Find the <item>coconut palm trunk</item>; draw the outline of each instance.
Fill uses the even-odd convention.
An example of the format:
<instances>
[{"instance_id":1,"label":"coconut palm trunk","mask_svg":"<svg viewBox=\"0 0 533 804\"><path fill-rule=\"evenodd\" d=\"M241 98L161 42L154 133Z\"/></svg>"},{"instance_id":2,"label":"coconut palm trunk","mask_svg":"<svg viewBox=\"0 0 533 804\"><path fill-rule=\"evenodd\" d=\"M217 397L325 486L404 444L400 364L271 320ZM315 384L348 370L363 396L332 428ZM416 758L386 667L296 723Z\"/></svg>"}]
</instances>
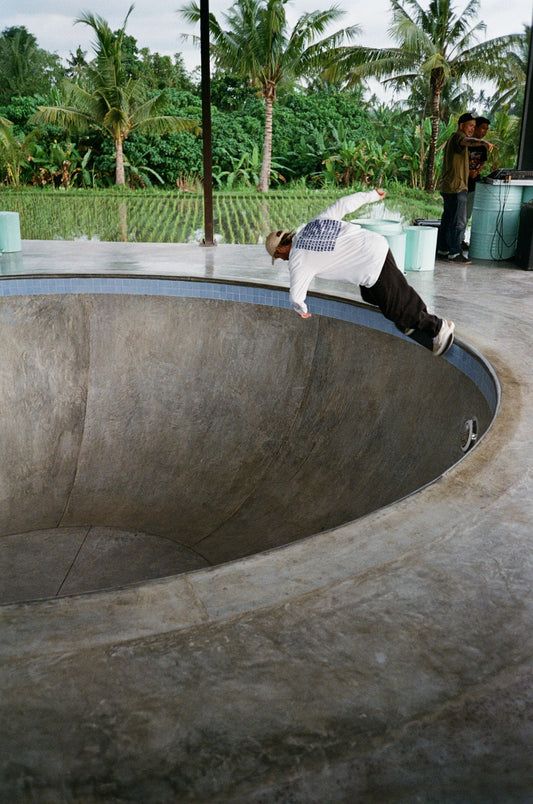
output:
<instances>
[{"instance_id":1,"label":"coconut palm trunk","mask_svg":"<svg viewBox=\"0 0 533 804\"><path fill-rule=\"evenodd\" d=\"M439 131L440 115L440 101L442 89L444 83L435 79L432 83L432 100L431 123L431 134L428 151L425 190L430 193L434 192L435 186L435 168L437 144Z\"/></svg>"},{"instance_id":2,"label":"coconut palm trunk","mask_svg":"<svg viewBox=\"0 0 533 804\"><path fill-rule=\"evenodd\" d=\"M276 87L273 81L269 81L265 90L264 95L266 103L265 116L265 125L264 140L262 164L259 182L256 189L261 192L267 192L269 188L269 184L271 168L272 150L273 112L273 105L276 95Z\"/></svg>"},{"instance_id":3,"label":"coconut palm trunk","mask_svg":"<svg viewBox=\"0 0 533 804\"><path fill-rule=\"evenodd\" d=\"M124 164L123 143L123 139L120 135L114 139L116 158L116 185L125 185L125 173Z\"/></svg>"},{"instance_id":4,"label":"coconut palm trunk","mask_svg":"<svg viewBox=\"0 0 533 804\"><path fill-rule=\"evenodd\" d=\"M416 178L416 182L415 186L418 188L422 188L423 184L423 179L426 155L425 154L425 140L424 123L424 119L422 116L420 123L420 160L418 174Z\"/></svg>"}]
</instances>

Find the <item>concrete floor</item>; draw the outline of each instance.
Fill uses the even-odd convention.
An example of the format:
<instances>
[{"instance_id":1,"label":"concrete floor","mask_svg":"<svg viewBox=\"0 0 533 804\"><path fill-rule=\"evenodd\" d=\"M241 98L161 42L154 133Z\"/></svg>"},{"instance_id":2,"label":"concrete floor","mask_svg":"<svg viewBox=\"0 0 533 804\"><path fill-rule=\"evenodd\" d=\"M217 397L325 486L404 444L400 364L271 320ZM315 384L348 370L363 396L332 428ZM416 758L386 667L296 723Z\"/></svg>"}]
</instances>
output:
<instances>
[{"instance_id":1,"label":"concrete floor","mask_svg":"<svg viewBox=\"0 0 533 804\"><path fill-rule=\"evenodd\" d=\"M435 271L407 275L431 308L455 320L459 337L483 354L494 367L503 391L498 419L478 447L436 483L402 501L339 528L272 551L216 567L112 591L0 607L2 659L1 797L12 802L415 802L533 802L532 656L533 652L533 357L533 274L501 262L460 267L438 261ZM287 275L281 262L270 268L263 247L201 247L158 244L26 242L21 255L2 255L0 269L3 277L72 273L214 277L286 286ZM314 290L358 299L349 287L320 282Z\"/></svg>"}]
</instances>

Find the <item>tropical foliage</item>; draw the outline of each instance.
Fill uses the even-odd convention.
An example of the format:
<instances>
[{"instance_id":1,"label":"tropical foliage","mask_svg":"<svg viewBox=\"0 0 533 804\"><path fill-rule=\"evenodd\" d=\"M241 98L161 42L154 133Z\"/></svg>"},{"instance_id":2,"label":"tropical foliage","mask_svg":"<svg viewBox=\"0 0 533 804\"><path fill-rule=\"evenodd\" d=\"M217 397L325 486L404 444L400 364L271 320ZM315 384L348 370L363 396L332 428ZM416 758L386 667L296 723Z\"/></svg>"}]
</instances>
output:
<instances>
[{"instance_id":1,"label":"tropical foliage","mask_svg":"<svg viewBox=\"0 0 533 804\"><path fill-rule=\"evenodd\" d=\"M451 50L446 50L448 72L441 91L436 141L429 80L432 61L382 77L404 91L396 102L384 104L365 88L365 74L372 75L372 63L360 59L369 51L341 41L339 32L328 40L321 26L328 16L304 15L292 31L287 25L283 0L239 0L229 11L223 36L247 13L251 41L254 20L265 25L257 33L259 44L276 19L281 27L274 35L278 67L271 118L268 186L307 190L376 184L394 189L431 187L439 176L443 145L464 109L492 118L489 136L500 148L492 153L492 166L516 166L530 33L528 28L508 41L506 73L474 92ZM40 48L35 37L23 28L8 28L0 34L0 183L9 188L26 185L72 192L81 188L111 187L118 180L130 188L148 188L152 185L193 193L202 193L202 143L195 126L202 113L197 74L187 75L180 55L162 56L140 47L125 31L131 8L119 30L111 31L105 19L86 13L76 22L89 26L96 35L92 57L79 47L72 50L64 66ZM217 191L263 187L267 100L260 81L272 72L243 71L241 64L228 69L227 53L216 50L212 79L213 175ZM391 7L411 13L405 29L418 30L415 0L391 0ZM457 14L445 0L433 0L434 10L449 22ZM467 32L479 28L465 17L450 32L450 43L462 24ZM327 50L336 55L337 75L325 56ZM268 21L262 15L268 6L274 16ZM423 28L420 41L428 42L429 33ZM263 58L265 54L258 45L251 49ZM274 60L266 65L274 71Z\"/></svg>"},{"instance_id":2,"label":"tropical foliage","mask_svg":"<svg viewBox=\"0 0 533 804\"><path fill-rule=\"evenodd\" d=\"M498 81L497 92L493 108L494 112L507 110L516 115L521 115L524 102L525 79L527 71L531 39L531 26L524 26L524 33L515 49L509 53L506 74Z\"/></svg>"},{"instance_id":3,"label":"tropical foliage","mask_svg":"<svg viewBox=\"0 0 533 804\"><path fill-rule=\"evenodd\" d=\"M5 169L5 180L7 184L17 188L20 184L22 167L32 161L35 143L39 135L38 130L34 130L28 134L23 138L19 138L15 133L15 129L13 123L7 119L0 116L0 165Z\"/></svg>"},{"instance_id":4,"label":"tropical foliage","mask_svg":"<svg viewBox=\"0 0 533 804\"><path fill-rule=\"evenodd\" d=\"M92 239L106 241L126 240L148 242L201 242L203 235L203 199L201 193L169 192L146 189L141 193L132 193L122 188L112 188L105 190L89 190L73 188L68 192L29 189L4 191L3 208L19 212L23 239ZM344 193L345 189L310 190L304 186L282 191L273 190L267 196L254 190L216 193L214 197L214 237L224 243L259 244L270 230L286 226L287 221L304 222L308 216L319 212ZM392 187L387 195L387 209L410 224L417 217L435 217L439 210L440 202L419 191L405 191L399 187ZM363 208L357 212L362 218L370 210Z\"/></svg>"},{"instance_id":5,"label":"tropical foliage","mask_svg":"<svg viewBox=\"0 0 533 804\"><path fill-rule=\"evenodd\" d=\"M87 13L75 21L90 26L96 34L96 58L93 64L87 66L88 89L67 79L63 83L64 104L60 106L41 106L33 118L36 123L49 123L63 126L69 130L82 132L94 127L111 138L115 149L116 173L116 185L125 184L125 171L123 147L124 142L135 129L146 130L153 134L177 133L186 130L199 130L198 121L161 114L167 99L163 91L154 97L146 97L144 86L127 75L127 65L123 49L126 23L134 6L130 6L122 27L117 33L113 33L105 20L97 15Z\"/></svg>"},{"instance_id":6,"label":"tropical foliage","mask_svg":"<svg viewBox=\"0 0 533 804\"><path fill-rule=\"evenodd\" d=\"M212 13L209 26L212 39L212 53L218 69L226 69L257 88L265 102L265 119L262 167L257 190L268 191L271 170L273 107L279 87L294 82L331 58L341 43L346 39L350 40L359 30L358 25L324 36L326 29L344 13L335 7L322 11L307 12L301 15L293 29L289 30L286 14L287 0L236 0L224 18L226 30ZM192 1L180 10L186 21L197 23L200 19L200 5Z\"/></svg>"},{"instance_id":7,"label":"tropical foliage","mask_svg":"<svg viewBox=\"0 0 533 804\"><path fill-rule=\"evenodd\" d=\"M435 164L441 112L441 97L446 84L463 79L497 82L500 88L512 86L517 74L511 76L508 67L511 56L523 46L523 36L519 34L503 36L479 43L478 40L486 25L477 19L479 12L479 0L470 0L464 9L456 11L449 0L432 0L426 9L416 0L390 0L392 9L391 35L398 43L398 47L380 49L358 48L345 48L341 59L335 63L335 71L347 71L349 84L359 82L362 77L375 76L383 79L400 89L416 85L423 81L426 85L432 129L427 158L426 189L432 191L435 185Z\"/></svg>"},{"instance_id":8,"label":"tropical foliage","mask_svg":"<svg viewBox=\"0 0 533 804\"><path fill-rule=\"evenodd\" d=\"M6 28L0 36L0 105L7 103L14 96L38 94L45 94L50 87L57 85L64 72L60 63L59 57L39 48L36 37L23 26Z\"/></svg>"}]
</instances>

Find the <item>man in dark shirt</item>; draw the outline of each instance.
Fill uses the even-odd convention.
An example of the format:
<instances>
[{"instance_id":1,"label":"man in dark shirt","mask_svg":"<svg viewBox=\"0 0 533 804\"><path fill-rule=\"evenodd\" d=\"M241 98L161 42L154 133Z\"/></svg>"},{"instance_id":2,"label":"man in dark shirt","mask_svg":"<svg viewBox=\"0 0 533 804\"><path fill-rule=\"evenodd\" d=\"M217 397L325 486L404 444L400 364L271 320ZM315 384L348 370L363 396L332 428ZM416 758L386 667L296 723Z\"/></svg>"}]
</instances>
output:
<instances>
[{"instance_id":1,"label":"man in dark shirt","mask_svg":"<svg viewBox=\"0 0 533 804\"><path fill-rule=\"evenodd\" d=\"M471 218L473 208L476 183L480 180L480 175L486 164L488 153L485 145L479 143L477 144L468 146L469 158L469 174L468 185L467 208L467 221ZM477 117L475 121L476 126L474 132L474 137L480 140L484 140L490 125L490 120L485 117ZM468 247L465 243L462 247Z\"/></svg>"}]
</instances>

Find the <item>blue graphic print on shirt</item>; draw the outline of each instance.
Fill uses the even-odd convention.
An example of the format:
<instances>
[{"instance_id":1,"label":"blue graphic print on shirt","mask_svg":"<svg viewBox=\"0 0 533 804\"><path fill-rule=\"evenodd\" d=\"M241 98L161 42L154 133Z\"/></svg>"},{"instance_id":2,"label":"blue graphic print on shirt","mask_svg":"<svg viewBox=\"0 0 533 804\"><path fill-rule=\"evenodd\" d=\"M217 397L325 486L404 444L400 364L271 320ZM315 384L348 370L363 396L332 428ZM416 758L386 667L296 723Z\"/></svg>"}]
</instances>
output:
<instances>
[{"instance_id":1,"label":"blue graphic print on shirt","mask_svg":"<svg viewBox=\"0 0 533 804\"><path fill-rule=\"evenodd\" d=\"M317 219L311 221L307 224L299 235L295 243L295 248L319 252L334 250L337 238L341 229L341 221L328 219Z\"/></svg>"}]
</instances>

